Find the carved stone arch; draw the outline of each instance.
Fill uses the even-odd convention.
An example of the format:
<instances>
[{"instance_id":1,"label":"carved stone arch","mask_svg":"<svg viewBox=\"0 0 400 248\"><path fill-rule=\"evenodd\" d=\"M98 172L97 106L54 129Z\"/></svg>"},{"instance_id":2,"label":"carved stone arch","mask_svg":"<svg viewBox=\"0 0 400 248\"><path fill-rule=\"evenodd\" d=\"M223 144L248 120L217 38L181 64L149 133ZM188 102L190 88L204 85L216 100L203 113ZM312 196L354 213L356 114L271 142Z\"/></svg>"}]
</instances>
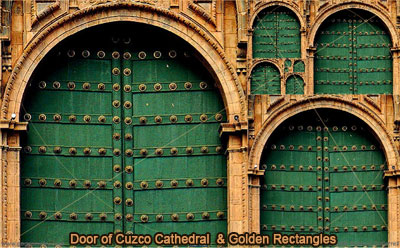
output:
<instances>
[{"instance_id":1,"label":"carved stone arch","mask_svg":"<svg viewBox=\"0 0 400 248\"><path fill-rule=\"evenodd\" d=\"M120 2L95 5L70 14L64 17L40 31L26 47L22 55L16 64L6 86L1 109L1 120L10 119L12 114L16 114L16 122L19 118L20 106L25 89L30 78L37 66L47 53L61 41L74 34L87 28L106 23L121 21L135 22L147 24L164 29L183 39L189 44L196 49L207 68L214 76L220 89L225 105L229 122L234 122L234 115L239 115L244 121L247 105L243 89L237 77L236 72L226 57L223 50L220 45L212 36L190 20L173 12L150 5L137 2Z\"/></svg>"},{"instance_id":2,"label":"carved stone arch","mask_svg":"<svg viewBox=\"0 0 400 248\"><path fill-rule=\"evenodd\" d=\"M255 139L249 155L249 168L255 168L260 162L263 150L269 138L276 128L286 120L295 115L304 112L308 110L325 108L328 109L334 109L346 112L355 116L361 120L369 126L377 140L381 143L387 161L389 172L399 168L397 168L397 161L399 161L399 156L394 143L383 122L376 115L366 108L357 103L347 101L337 97L329 96L316 96L293 103L280 106L278 105L271 110L269 115Z\"/></svg>"},{"instance_id":3,"label":"carved stone arch","mask_svg":"<svg viewBox=\"0 0 400 248\"><path fill-rule=\"evenodd\" d=\"M386 13L388 12L380 8L375 5L371 5L367 3L357 1L351 1L351 2L330 6L325 9L319 11L320 13L315 19L315 21L310 30L308 38L308 47L313 47L315 39L317 32L326 19L333 14L343 10L350 9L358 9L367 11L377 16L384 23L390 34L393 46L394 47L398 47L399 43L399 38L394 24Z\"/></svg>"}]
</instances>

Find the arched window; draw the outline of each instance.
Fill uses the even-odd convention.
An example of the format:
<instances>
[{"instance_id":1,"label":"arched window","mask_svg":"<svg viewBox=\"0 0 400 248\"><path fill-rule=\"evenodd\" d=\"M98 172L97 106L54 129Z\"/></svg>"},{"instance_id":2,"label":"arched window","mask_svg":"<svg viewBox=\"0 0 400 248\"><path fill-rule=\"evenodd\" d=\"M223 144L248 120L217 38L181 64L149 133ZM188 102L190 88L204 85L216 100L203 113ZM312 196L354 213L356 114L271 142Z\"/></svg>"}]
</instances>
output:
<instances>
[{"instance_id":1,"label":"arched window","mask_svg":"<svg viewBox=\"0 0 400 248\"><path fill-rule=\"evenodd\" d=\"M304 94L304 83L303 79L299 76L297 75L293 75L288 78L286 82L286 94Z\"/></svg>"},{"instance_id":2,"label":"arched window","mask_svg":"<svg viewBox=\"0 0 400 248\"><path fill-rule=\"evenodd\" d=\"M254 22L253 29L254 29L252 42L253 52L253 58L301 58L301 51L300 24L295 14L290 9L279 6L274 6L265 9L258 14Z\"/></svg>"},{"instance_id":3,"label":"arched window","mask_svg":"<svg viewBox=\"0 0 400 248\"><path fill-rule=\"evenodd\" d=\"M251 78L251 94L281 94L280 74L278 69L272 64L268 63L261 63L257 65L252 71Z\"/></svg>"},{"instance_id":4,"label":"arched window","mask_svg":"<svg viewBox=\"0 0 400 248\"><path fill-rule=\"evenodd\" d=\"M342 11L331 16L323 23L318 32L315 43L317 50L315 56L315 93L320 94L392 94L393 82L392 69L391 40L384 24L379 18L368 12L359 10L350 9Z\"/></svg>"}]
</instances>

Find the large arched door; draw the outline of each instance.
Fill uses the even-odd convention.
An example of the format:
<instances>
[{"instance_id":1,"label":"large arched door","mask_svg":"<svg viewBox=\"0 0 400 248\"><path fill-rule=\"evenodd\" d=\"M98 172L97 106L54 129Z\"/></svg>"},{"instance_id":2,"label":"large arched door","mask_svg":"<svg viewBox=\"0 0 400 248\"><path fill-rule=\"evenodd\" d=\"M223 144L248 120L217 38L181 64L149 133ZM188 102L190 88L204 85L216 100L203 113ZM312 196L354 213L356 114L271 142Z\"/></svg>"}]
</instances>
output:
<instances>
[{"instance_id":1,"label":"large arched door","mask_svg":"<svg viewBox=\"0 0 400 248\"><path fill-rule=\"evenodd\" d=\"M315 94L392 94L393 90L393 81L392 70L393 66L391 50L392 44L390 36L384 23L376 16L366 11L354 9L349 9L338 12L329 17L321 26L317 34L316 41L315 66L314 70L315 74Z\"/></svg>"},{"instance_id":2,"label":"large arched door","mask_svg":"<svg viewBox=\"0 0 400 248\"><path fill-rule=\"evenodd\" d=\"M387 193L383 176L383 172L386 167L385 158L379 144L367 126L361 121L353 116L337 111L322 109L317 109L300 114L289 119L279 126L272 135L265 148L262 159L262 167L265 171L265 175L262 181L261 202L261 227L262 233L269 234L273 232L312 234L323 233L337 235L339 247L367 246L371 248L375 245L379 247L387 242Z\"/></svg>"},{"instance_id":3,"label":"large arched door","mask_svg":"<svg viewBox=\"0 0 400 248\"><path fill-rule=\"evenodd\" d=\"M60 44L46 57L31 82L23 103L23 119L29 122L29 129L24 140L21 167L21 241L37 245L44 242L47 246L68 245L68 233L75 232L86 234L106 234L110 232L123 232L152 235L157 232L198 233L210 232L214 237L217 232L226 232L226 161L218 134L219 123L225 120L224 106L214 84L213 79L194 56L194 52L180 40L163 31L146 26L118 23L88 30Z\"/></svg>"}]
</instances>

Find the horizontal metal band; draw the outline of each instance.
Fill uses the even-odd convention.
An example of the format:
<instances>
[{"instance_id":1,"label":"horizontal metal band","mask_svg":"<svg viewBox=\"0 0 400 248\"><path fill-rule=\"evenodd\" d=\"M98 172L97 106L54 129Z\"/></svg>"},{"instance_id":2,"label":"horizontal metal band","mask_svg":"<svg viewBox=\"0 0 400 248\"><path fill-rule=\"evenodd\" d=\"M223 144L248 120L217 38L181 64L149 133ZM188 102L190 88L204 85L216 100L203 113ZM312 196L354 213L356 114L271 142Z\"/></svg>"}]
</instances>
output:
<instances>
[{"instance_id":1,"label":"horizontal metal band","mask_svg":"<svg viewBox=\"0 0 400 248\"><path fill-rule=\"evenodd\" d=\"M324 166L316 166L315 164L311 165L292 165L294 164L289 165L277 164L279 165L271 164L264 164L260 166L260 169L269 171L292 172L304 172L323 171L331 173L340 172L355 172L353 171L362 172L381 172L387 167L384 165L370 165L372 164L364 165L356 165L340 166L336 165Z\"/></svg>"},{"instance_id":2,"label":"horizontal metal band","mask_svg":"<svg viewBox=\"0 0 400 248\"><path fill-rule=\"evenodd\" d=\"M57 178L35 177L21 177L21 184L23 188L42 188L59 189L82 190L94 189L99 190L110 190L122 188L129 190L136 190L140 191L145 190L178 189L199 188L226 188L226 177L199 178L175 179L162 179L140 180L132 182L128 181L124 186L120 181L111 179L73 179Z\"/></svg>"},{"instance_id":3,"label":"horizontal metal band","mask_svg":"<svg viewBox=\"0 0 400 248\"><path fill-rule=\"evenodd\" d=\"M125 220L125 221L137 223L173 222L202 221L207 221L226 220L227 210L211 210L191 212L163 213L147 213L127 214L123 217L122 213L102 212L63 212L36 210L21 210L21 214L22 220L55 221L87 222L113 222Z\"/></svg>"},{"instance_id":4,"label":"horizontal metal band","mask_svg":"<svg viewBox=\"0 0 400 248\"><path fill-rule=\"evenodd\" d=\"M53 81L49 82L45 81L40 81L37 85L38 88L42 90L46 90L67 91L74 91L97 92L104 92L109 93L113 91L113 83L111 82L86 81L69 81L61 80L59 81Z\"/></svg>"},{"instance_id":5,"label":"horizontal metal band","mask_svg":"<svg viewBox=\"0 0 400 248\"><path fill-rule=\"evenodd\" d=\"M219 145L207 145L203 146L195 145L197 146L177 147L168 147L156 148L152 147L134 148L133 151L133 157L136 158L160 157L183 156L188 156L211 155L219 155L224 153L224 149Z\"/></svg>"},{"instance_id":6,"label":"horizontal metal band","mask_svg":"<svg viewBox=\"0 0 400 248\"><path fill-rule=\"evenodd\" d=\"M24 120L33 123L44 123L67 124L82 124L89 125L87 124L94 125L109 125L113 124L113 116L110 114L99 114L95 115L87 114L72 114L66 113L68 114L60 113L28 113L24 115Z\"/></svg>"},{"instance_id":7,"label":"horizontal metal band","mask_svg":"<svg viewBox=\"0 0 400 248\"><path fill-rule=\"evenodd\" d=\"M225 112L221 113L202 113L192 114L190 113L186 114L164 115L166 114L158 115L152 115L132 116L132 125L136 126L138 125L142 126L146 125L177 124L188 124L211 123L220 123L226 121Z\"/></svg>"},{"instance_id":8,"label":"horizontal metal band","mask_svg":"<svg viewBox=\"0 0 400 248\"><path fill-rule=\"evenodd\" d=\"M279 191L302 192L325 191L329 191L333 193L338 192L349 192L349 193L353 192L376 191L385 191L386 185L373 185L369 184L359 185L330 185L330 187L324 187L312 185L295 185L287 184L289 185L275 184L265 184L261 186L261 190L268 191L272 191L276 190ZM322 177L321 180L322 182Z\"/></svg>"},{"instance_id":9,"label":"horizontal metal band","mask_svg":"<svg viewBox=\"0 0 400 248\"><path fill-rule=\"evenodd\" d=\"M355 232L361 232L382 231L386 231L388 226L384 225L362 225L345 227L343 226L329 226L329 225L324 227L320 226L304 226L294 225L290 226L282 225L261 224L261 230L264 231L282 231L289 232L293 231L294 232L303 231L307 232L308 231L323 231L323 230L327 231L331 230L332 233L339 232L346 232L350 233Z\"/></svg>"},{"instance_id":10,"label":"horizontal metal band","mask_svg":"<svg viewBox=\"0 0 400 248\"><path fill-rule=\"evenodd\" d=\"M388 206L387 204L357 205L353 205L349 206L341 205L334 206L322 208L315 205L295 205L287 204L289 205L275 204L263 204L260 211L268 211L291 212L320 212L323 210L326 212L347 212L374 211L372 212L381 211L386 211Z\"/></svg>"},{"instance_id":11,"label":"horizontal metal band","mask_svg":"<svg viewBox=\"0 0 400 248\"><path fill-rule=\"evenodd\" d=\"M133 116L129 118L122 119L120 116L113 116L110 114L105 114L95 115L85 114L41 113L26 113L24 116L24 120L32 123L44 123L67 124L102 125L106 125L117 124L122 122L128 125L133 125L135 126L140 125L181 124L217 123L226 122L225 111L220 113L197 113L193 114L191 113L183 114L167 115L163 114L159 115L151 115Z\"/></svg>"},{"instance_id":12,"label":"horizontal metal band","mask_svg":"<svg viewBox=\"0 0 400 248\"><path fill-rule=\"evenodd\" d=\"M86 156L109 157L113 156L113 149L110 147L72 147L64 146L48 145L44 146L36 145L31 145L29 146L25 146L22 150L24 154L29 155L37 155L60 156Z\"/></svg>"}]
</instances>

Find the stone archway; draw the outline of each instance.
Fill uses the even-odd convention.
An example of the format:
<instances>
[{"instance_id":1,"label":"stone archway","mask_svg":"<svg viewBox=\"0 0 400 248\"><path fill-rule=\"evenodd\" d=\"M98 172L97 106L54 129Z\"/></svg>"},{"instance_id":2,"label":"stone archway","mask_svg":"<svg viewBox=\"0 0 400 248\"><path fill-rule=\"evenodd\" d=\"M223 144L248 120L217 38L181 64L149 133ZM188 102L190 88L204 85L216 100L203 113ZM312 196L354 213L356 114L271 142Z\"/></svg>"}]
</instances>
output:
<instances>
[{"instance_id":1,"label":"stone archway","mask_svg":"<svg viewBox=\"0 0 400 248\"><path fill-rule=\"evenodd\" d=\"M376 137L381 143L383 147L388 164L389 170L394 170L398 167L397 163L399 156L395 148L395 146L391 138L382 121L366 108L357 104L336 97L328 96L317 96L288 105L284 107L272 110L270 116L264 123L259 133L255 139L254 144L249 155L249 168L252 168L259 163L262 151L268 139L272 133L282 122L291 117L306 110L322 108L335 109L350 113L362 120L370 127Z\"/></svg>"},{"instance_id":2,"label":"stone archway","mask_svg":"<svg viewBox=\"0 0 400 248\"><path fill-rule=\"evenodd\" d=\"M167 10L150 5L137 2L113 2L95 5L65 16L41 30L26 47L22 55L16 63L5 89L2 101L1 114L2 123L15 130L22 130L20 122L20 108L25 89L31 77L39 63L52 48L68 37L87 28L96 26L100 24L122 21L142 23L158 27L168 31L179 37L195 48L199 58L214 78L221 93L227 112L228 118L227 122L232 123L237 121L238 117L241 122L245 121L245 115L247 111L247 105L244 92L233 67L225 55L221 44L207 31L203 29L186 17ZM0 236L1 240L5 242L19 242L20 223L19 200L19 170L20 160L19 133L11 131L2 133L3 144L7 144L11 148L4 149L2 155L3 161L1 179L2 186L0 194L4 196L2 206L3 215L1 219L3 231ZM238 153L230 153L230 168L240 167L243 155ZM235 228L235 221L228 225L235 231L241 231L246 228L246 221L240 220L243 225ZM237 140L241 141L241 137L234 137L229 144L237 147ZM242 201L241 207L245 210L247 203ZM238 202L242 200L230 199L229 201ZM228 219L236 213L228 214Z\"/></svg>"},{"instance_id":3,"label":"stone archway","mask_svg":"<svg viewBox=\"0 0 400 248\"><path fill-rule=\"evenodd\" d=\"M395 174L398 169L399 156L394 143L384 124L380 118L366 108L356 103L350 102L337 97L329 96L315 96L307 99L283 106L277 106L272 109L269 116L263 125L259 133L256 137L249 154L249 170L252 170L251 177L254 183L259 183L259 175L264 174L259 171L259 165L264 147L272 134L284 121L300 113L310 110L323 108L339 110L350 114L356 117L366 124L371 130L376 139L381 144L387 163L388 172L385 172L385 175ZM397 205L397 194L398 194L396 186L397 184L393 178L389 178L388 187L388 221L388 238L389 242L396 242L398 237L397 220L398 203ZM252 192L250 206L252 216L256 223L253 223L253 231L260 231L259 214L260 209L259 205L259 199L260 191Z\"/></svg>"},{"instance_id":4,"label":"stone archway","mask_svg":"<svg viewBox=\"0 0 400 248\"><path fill-rule=\"evenodd\" d=\"M229 117L229 121L233 121L235 115L240 115L243 119L246 108L246 104L244 92L233 68L225 56L220 44L207 32L201 29L188 19L175 13L160 8L139 3L130 2L132 3L110 3L98 5L81 10L62 18L42 31L31 41L18 61L7 84L2 105L2 110L1 115L3 120L9 119L12 113L16 114L18 122L18 115L22 97L27 83L36 67L42 59L54 46L67 37L89 27L96 26L103 23L108 23L118 21L123 21L143 23L159 27L173 33L187 42L194 47L198 48L197 51L202 57L209 70L213 72L215 77L219 83L220 88Z\"/></svg>"}]
</instances>

